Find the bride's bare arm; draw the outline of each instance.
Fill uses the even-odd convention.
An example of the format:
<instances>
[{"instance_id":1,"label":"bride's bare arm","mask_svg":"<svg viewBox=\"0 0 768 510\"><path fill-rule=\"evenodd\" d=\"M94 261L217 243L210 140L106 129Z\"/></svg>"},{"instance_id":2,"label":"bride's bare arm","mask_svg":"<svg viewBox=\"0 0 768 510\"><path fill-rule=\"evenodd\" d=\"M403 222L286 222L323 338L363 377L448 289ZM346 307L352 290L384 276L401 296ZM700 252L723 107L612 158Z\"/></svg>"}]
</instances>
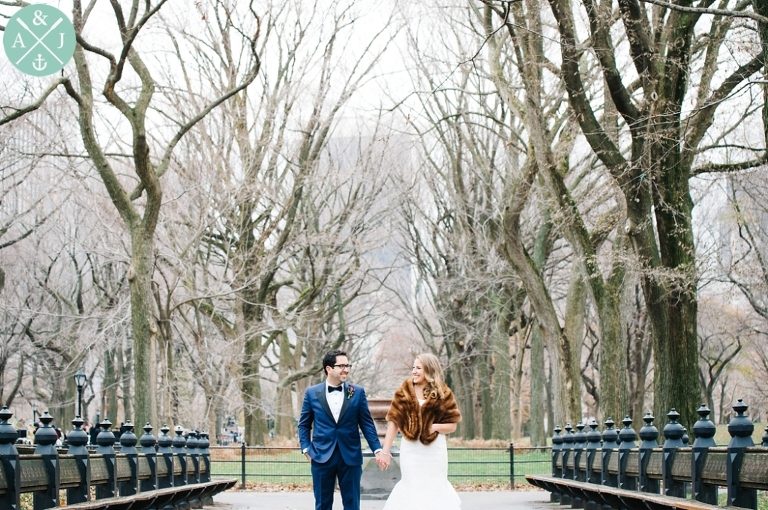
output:
<instances>
[{"instance_id":1,"label":"bride's bare arm","mask_svg":"<svg viewBox=\"0 0 768 510\"><path fill-rule=\"evenodd\" d=\"M433 424L431 427L431 432L437 432L443 434L449 434L455 432L457 425L456 423L447 423L443 424Z\"/></svg>"},{"instance_id":2,"label":"bride's bare arm","mask_svg":"<svg viewBox=\"0 0 768 510\"><path fill-rule=\"evenodd\" d=\"M388 422L387 430L386 433L382 449L383 455L390 455L390 451L396 435L398 431L398 428L396 424L392 422Z\"/></svg>"}]
</instances>

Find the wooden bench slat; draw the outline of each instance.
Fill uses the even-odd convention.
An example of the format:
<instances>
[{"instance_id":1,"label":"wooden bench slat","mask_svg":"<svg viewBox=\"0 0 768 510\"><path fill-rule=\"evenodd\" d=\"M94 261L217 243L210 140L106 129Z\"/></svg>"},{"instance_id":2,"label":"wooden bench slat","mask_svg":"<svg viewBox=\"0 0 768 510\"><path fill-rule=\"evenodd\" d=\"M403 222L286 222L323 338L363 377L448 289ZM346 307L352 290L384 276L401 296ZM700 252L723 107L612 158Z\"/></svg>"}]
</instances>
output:
<instances>
[{"instance_id":1,"label":"wooden bench slat","mask_svg":"<svg viewBox=\"0 0 768 510\"><path fill-rule=\"evenodd\" d=\"M644 507L655 510L676 510L721 510L728 507L722 507L715 505L711 505L692 500L635 491L626 490L594 484L558 478L549 476L533 475L526 475L526 479L532 484L544 488L550 488L568 489L579 492L588 499L610 501L617 507L625 506L631 508L639 508ZM619 504L615 504L618 500Z\"/></svg>"},{"instance_id":2,"label":"wooden bench slat","mask_svg":"<svg viewBox=\"0 0 768 510\"><path fill-rule=\"evenodd\" d=\"M58 510L145 510L149 508L161 507L167 504L174 504L193 497L200 497L204 495L213 495L233 487L237 483L237 479L225 479L197 484L174 487L136 494L137 495L101 499L70 505L61 506Z\"/></svg>"}]
</instances>

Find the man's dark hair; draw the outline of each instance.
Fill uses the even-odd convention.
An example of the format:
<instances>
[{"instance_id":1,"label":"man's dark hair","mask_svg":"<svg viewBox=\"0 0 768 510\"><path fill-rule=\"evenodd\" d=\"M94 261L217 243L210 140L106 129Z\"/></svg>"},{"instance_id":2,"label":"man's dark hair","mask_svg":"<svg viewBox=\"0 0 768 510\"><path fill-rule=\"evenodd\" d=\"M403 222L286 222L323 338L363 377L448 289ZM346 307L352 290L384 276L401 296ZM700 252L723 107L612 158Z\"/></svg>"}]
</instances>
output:
<instances>
[{"instance_id":1,"label":"man's dark hair","mask_svg":"<svg viewBox=\"0 0 768 510\"><path fill-rule=\"evenodd\" d=\"M323 372L327 375L326 367L332 367L336 364L336 360L337 356L347 356L347 352L340 350L333 350L324 355L323 361Z\"/></svg>"}]
</instances>

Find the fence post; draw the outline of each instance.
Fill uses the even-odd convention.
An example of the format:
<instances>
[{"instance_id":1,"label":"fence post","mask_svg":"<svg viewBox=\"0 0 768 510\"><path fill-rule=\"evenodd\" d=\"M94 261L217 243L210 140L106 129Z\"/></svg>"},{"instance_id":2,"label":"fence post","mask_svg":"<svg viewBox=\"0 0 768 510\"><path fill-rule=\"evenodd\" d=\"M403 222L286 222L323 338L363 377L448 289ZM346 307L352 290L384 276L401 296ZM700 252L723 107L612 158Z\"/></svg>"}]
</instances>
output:
<instances>
[{"instance_id":1,"label":"fence post","mask_svg":"<svg viewBox=\"0 0 768 510\"><path fill-rule=\"evenodd\" d=\"M97 437L98 448L96 453L102 455L105 463L108 476L108 481L106 485L97 485L95 489L96 499L112 498L117 496L117 481L116 454L113 446L116 440L115 436L110 429L112 424L106 417L100 424L101 430Z\"/></svg>"},{"instance_id":2,"label":"fence post","mask_svg":"<svg viewBox=\"0 0 768 510\"><path fill-rule=\"evenodd\" d=\"M174 437L172 442L173 448L173 452L175 457L174 462L174 487L179 486L187 485L187 466L186 445L186 440L183 436L184 429L181 425L177 425L174 430L176 437ZM181 467L181 471L179 475L175 475L175 464L177 458Z\"/></svg>"},{"instance_id":3,"label":"fence post","mask_svg":"<svg viewBox=\"0 0 768 510\"><path fill-rule=\"evenodd\" d=\"M138 453L135 447L138 440L133 431L134 426L129 419L124 424L125 431L120 435L121 454L125 454L125 460L128 464L131 475L130 481L119 483L119 492L120 496L128 496L137 494L138 488Z\"/></svg>"},{"instance_id":4,"label":"fence post","mask_svg":"<svg viewBox=\"0 0 768 510\"><path fill-rule=\"evenodd\" d=\"M0 461L5 474L5 479L7 486L5 492L0 498L0 510L20 510L20 497L21 481L20 474L19 454L14 444L18 436L16 430L8 421L13 415L6 406L0 410Z\"/></svg>"},{"instance_id":5,"label":"fence post","mask_svg":"<svg viewBox=\"0 0 768 510\"><path fill-rule=\"evenodd\" d=\"M601 447L602 435L597 429L599 425L593 417L590 421L589 426L592 429L587 433L586 460L587 468L586 481L590 483L601 484L601 472L594 471L595 462L601 465L601 458L597 456L598 451ZM602 506L593 500L588 500L585 507L589 510L596 510Z\"/></svg>"},{"instance_id":6,"label":"fence post","mask_svg":"<svg viewBox=\"0 0 768 510\"><path fill-rule=\"evenodd\" d=\"M187 440L187 452L188 462L191 461L194 471L190 482L188 474L188 483L199 483L200 481L199 444L200 442L197 430L194 429L189 432Z\"/></svg>"},{"instance_id":7,"label":"fence post","mask_svg":"<svg viewBox=\"0 0 768 510\"><path fill-rule=\"evenodd\" d=\"M86 446L88 442L88 435L82 429L84 421L80 416L76 416L72 421L74 428L68 435L68 449L67 453L74 456L75 461L79 475L80 481L77 487L67 489L67 505L85 502L90 500L90 469L89 454Z\"/></svg>"},{"instance_id":8,"label":"fence post","mask_svg":"<svg viewBox=\"0 0 768 510\"><path fill-rule=\"evenodd\" d=\"M627 415L622 421L623 427L619 433L620 444L619 445L619 488L627 490L637 491L637 478L628 476L627 473L627 467L630 451L636 447L635 443L637 436L635 432L631 427L633 420Z\"/></svg>"},{"instance_id":9,"label":"fence post","mask_svg":"<svg viewBox=\"0 0 768 510\"><path fill-rule=\"evenodd\" d=\"M573 428L568 422L564 428L566 432L562 438L562 449L561 453L562 459L562 472L561 477L567 479L573 479L573 470L567 466L572 458L574 442L575 441L574 437ZM571 495L566 493L561 493L560 504L563 505L572 505L572 500Z\"/></svg>"},{"instance_id":10,"label":"fence post","mask_svg":"<svg viewBox=\"0 0 768 510\"><path fill-rule=\"evenodd\" d=\"M560 433L562 430L559 425L556 425L554 429L555 433L552 438L552 447L551 451L552 467L552 477L562 477L562 469L557 467L558 460L562 461L562 456L561 458L563 439ZM560 501L561 494L556 492L551 492L550 498L550 502L555 503Z\"/></svg>"},{"instance_id":11,"label":"fence post","mask_svg":"<svg viewBox=\"0 0 768 510\"><path fill-rule=\"evenodd\" d=\"M582 482L586 481L586 470L583 471L580 469L581 459L584 454L587 443L587 435L584 431L586 424L582 421L579 422L575 428L579 431L574 434L574 449L572 453L573 463L573 480ZM577 495L574 495L572 502L572 508L584 508L585 504L584 500Z\"/></svg>"},{"instance_id":12,"label":"fence post","mask_svg":"<svg viewBox=\"0 0 768 510\"><path fill-rule=\"evenodd\" d=\"M144 432L139 441L141 448L141 452L145 457L151 474L147 480L140 480L139 485L139 491L142 492L152 491L157 489L157 469L156 465L157 459L157 453L155 449L156 441L155 437L150 432L154 429L148 421L143 428Z\"/></svg>"},{"instance_id":13,"label":"fence post","mask_svg":"<svg viewBox=\"0 0 768 510\"><path fill-rule=\"evenodd\" d=\"M655 417L649 412L642 418L645 424L640 430L639 434L642 441L639 448L639 464L638 468L639 472L639 490L643 492L659 494L659 480L651 479L647 476L647 469L652 452L654 448L658 447L657 439L659 434L657 428L651 424Z\"/></svg>"},{"instance_id":14,"label":"fence post","mask_svg":"<svg viewBox=\"0 0 768 510\"><path fill-rule=\"evenodd\" d=\"M209 446L210 446L209 436L207 432L203 432L201 435L202 439L199 444L201 464L201 471L200 482L211 482L211 463Z\"/></svg>"},{"instance_id":15,"label":"fence post","mask_svg":"<svg viewBox=\"0 0 768 510\"><path fill-rule=\"evenodd\" d=\"M34 510L40 510L57 507L59 503L60 471L58 452L55 446L57 439L57 435L54 428L49 424L53 421L53 417L46 411L39 419L43 424L35 434L35 442L37 445L33 454L42 456L44 467L48 480L48 485L44 491L34 492L33 499L33 506Z\"/></svg>"},{"instance_id":16,"label":"fence post","mask_svg":"<svg viewBox=\"0 0 768 510\"><path fill-rule=\"evenodd\" d=\"M718 487L714 485L705 484L703 480L703 470L709 447L716 447L713 437L716 431L716 427L712 421L707 418L711 411L703 403L697 411L700 417L695 423L693 427L693 431L696 437L692 447L691 480L692 478L692 498L697 501L714 505L718 505Z\"/></svg>"},{"instance_id":17,"label":"fence post","mask_svg":"<svg viewBox=\"0 0 768 510\"><path fill-rule=\"evenodd\" d=\"M727 505L757 509L757 490L742 488L739 479L746 448L754 446L751 435L754 430L754 426L750 419L743 414L749 407L739 398L737 402L732 408L738 413L728 424L728 431L731 436L727 451L726 473L727 485Z\"/></svg>"},{"instance_id":18,"label":"fence post","mask_svg":"<svg viewBox=\"0 0 768 510\"><path fill-rule=\"evenodd\" d=\"M673 408L667 415L669 419L669 423L664 427L663 432L665 439L663 447L663 461L662 465L663 481L663 495L676 497L685 498L685 484L674 480L672 476L672 468L677 447L683 447L682 437L685 432L684 428L676 421L681 415Z\"/></svg>"},{"instance_id":19,"label":"fence post","mask_svg":"<svg viewBox=\"0 0 768 510\"><path fill-rule=\"evenodd\" d=\"M246 443L243 441L241 445L241 490L245 490L246 486Z\"/></svg>"},{"instance_id":20,"label":"fence post","mask_svg":"<svg viewBox=\"0 0 768 510\"><path fill-rule=\"evenodd\" d=\"M209 437L207 432L202 432L199 442L199 446L201 467L201 472L200 481L204 483L212 481L210 474L211 468L210 452L209 448L210 444ZM203 497L202 502L204 506L214 506L213 498L210 494Z\"/></svg>"},{"instance_id":21,"label":"fence post","mask_svg":"<svg viewBox=\"0 0 768 510\"><path fill-rule=\"evenodd\" d=\"M174 483L174 466L173 451L171 450L172 438L166 433L170 431L168 425L163 425L160 430L157 440L157 455L162 458L158 462L163 462L166 468L166 474L164 478L158 475L157 484L159 489L163 489L173 487Z\"/></svg>"},{"instance_id":22,"label":"fence post","mask_svg":"<svg viewBox=\"0 0 768 510\"><path fill-rule=\"evenodd\" d=\"M191 475L187 471L187 484L195 484L199 483L200 479L199 452L198 447L199 443L197 430L193 429L189 431L186 443L187 451L187 465L191 464L193 471ZM188 500L190 508L198 509L203 508L203 504L199 498L196 496Z\"/></svg>"},{"instance_id":23,"label":"fence post","mask_svg":"<svg viewBox=\"0 0 768 510\"><path fill-rule=\"evenodd\" d=\"M509 446L510 458L510 484L511 490L515 491L515 483L514 479L515 475L514 464L514 444L510 442Z\"/></svg>"},{"instance_id":24,"label":"fence post","mask_svg":"<svg viewBox=\"0 0 768 510\"><path fill-rule=\"evenodd\" d=\"M609 472L610 461L613 455L618 455L618 451L612 451L619 448L618 440L619 436L614 426L615 422L609 417L604 423L606 427L603 431L602 436L603 443L601 450L602 463L601 466L601 473L602 485L618 488L618 474L613 474Z\"/></svg>"}]
</instances>

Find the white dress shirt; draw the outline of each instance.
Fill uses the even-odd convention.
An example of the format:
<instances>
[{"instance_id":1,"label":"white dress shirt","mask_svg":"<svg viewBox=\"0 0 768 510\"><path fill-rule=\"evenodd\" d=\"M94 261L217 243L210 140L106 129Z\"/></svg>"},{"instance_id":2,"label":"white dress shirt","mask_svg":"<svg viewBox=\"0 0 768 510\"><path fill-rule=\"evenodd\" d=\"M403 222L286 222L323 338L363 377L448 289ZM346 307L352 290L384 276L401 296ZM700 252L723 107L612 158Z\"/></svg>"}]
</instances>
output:
<instances>
[{"instance_id":1,"label":"white dress shirt","mask_svg":"<svg viewBox=\"0 0 768 510\"><path fill-rule=\"evenodd\" d=\"M333 416L334 420L338 423L340 412L344 402L344 386L342 382L342 391L333 391L331 392L327 390L331 386L326 379L326 390L327 400L328 404Z\"/></svg>"}]
</instances>

